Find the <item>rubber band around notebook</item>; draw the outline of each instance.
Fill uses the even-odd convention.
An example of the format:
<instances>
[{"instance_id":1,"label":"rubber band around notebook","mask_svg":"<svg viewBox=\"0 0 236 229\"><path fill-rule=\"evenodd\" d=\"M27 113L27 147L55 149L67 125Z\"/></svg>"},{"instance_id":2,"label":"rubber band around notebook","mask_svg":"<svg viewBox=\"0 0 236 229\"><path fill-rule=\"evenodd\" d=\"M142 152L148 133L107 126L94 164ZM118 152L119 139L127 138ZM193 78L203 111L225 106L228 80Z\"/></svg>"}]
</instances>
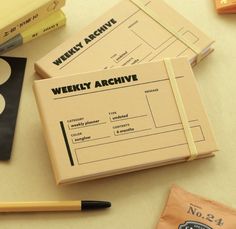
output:
<instances>
[{"instance_id":1,"label":"rubber band around notebook","mask_svg":"<svg viewBox=\"0 0 236 229\"><path fill-rule=\"evenodd\" d=\"M198 155L198 153L194 140L191 129L189 124L188 119L184 105L179 89L174 71L172 64L171 59L167 58L164 60L165 65L169 78L172 89L176 102L179 113L183 126L185 134L189 148L190 152L190 157L188 158L188 162L189 161L196 159Z\"/></svg>"},{"instance_id":2,"label":"rubber band around notebook","mask_svg":"<svg viewBox=\"0 0 236 229\"><path fill-rule=\"evenodd\" d=\"M149 16L163 27L173 35L179 40L181 41L196 54L197 54L197 58L196 60L198 64L202 58L201 50L195 45L191 43L185 39L180 35L169 25L161 19L160 18L157 14L156 12L151 9L147 7L139 0L129 0L133 3L144 12Z\"/></svg>"}]
</instances>

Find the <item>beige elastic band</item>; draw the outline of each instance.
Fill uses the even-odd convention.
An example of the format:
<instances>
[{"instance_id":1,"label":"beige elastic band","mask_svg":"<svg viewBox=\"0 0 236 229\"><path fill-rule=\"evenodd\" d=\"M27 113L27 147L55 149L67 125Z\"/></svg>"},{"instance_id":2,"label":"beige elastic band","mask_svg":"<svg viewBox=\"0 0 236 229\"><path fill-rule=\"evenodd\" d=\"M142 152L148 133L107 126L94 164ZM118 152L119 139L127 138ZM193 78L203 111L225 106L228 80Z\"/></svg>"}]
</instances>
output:
<instances>
[{"instance_id":1,"label":"beige elastic band","mask_svg":"<svg viewBox=\"0 0 236 229\"><path fill-rule=\"evenodd\" d=\"M186 112L181 95L179 89L175 75L171 60L168 58L166 59L164 59L165 66L169 77L171 86L173 91L177 106L179 113L183 126L186 137L190 152L190 157L187 159L190 161L196 159L196 158L198 155L198 154L194 140L189 124L188 119Z\"/></svg>"},{"instance_id":2,"label":"beige elastic band","mask_svg":"<svg viewBox=\"0 0 236 229\"><path fill-rule=\"evenodd\" d=\"M197 64L202 58L201 50L195 45L191 43L184 38L177 32L168 24L160 18L156 12L151 9L147 7L139 0L129 0L133 3L144 12L149 16L163 27L179 40L181 41L189 48L194 52L197 54Z\"/></svg>"}]
</instances>

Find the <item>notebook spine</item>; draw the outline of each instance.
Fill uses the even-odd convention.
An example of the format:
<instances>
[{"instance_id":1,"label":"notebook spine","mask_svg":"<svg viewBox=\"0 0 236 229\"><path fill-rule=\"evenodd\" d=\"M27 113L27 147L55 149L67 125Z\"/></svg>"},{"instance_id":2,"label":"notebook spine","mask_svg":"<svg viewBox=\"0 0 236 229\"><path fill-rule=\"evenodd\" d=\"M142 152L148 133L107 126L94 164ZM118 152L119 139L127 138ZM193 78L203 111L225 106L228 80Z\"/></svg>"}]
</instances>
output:
<instances>
[{"instance_id":1,"label":"notebook spine","mask_svg":"<svg viewBox=\"0 0 236 229\"><path fill-rule=\"evenodd\" d=\"M65 25L66 21L66 18L64 14L60 9L58 12L54 13L50 16L38 23L37 23L29 28L23 32L10 39L2 44L0 44L0 54L2 54L15 48L21 45L37 38L52 31L57 29Z\"/></svg>"},{"instance_id":2,"label":"notebook spine","mask_svg":"<svg viewBox=\"0 0 236 229\"><path fill-rule=\"evenodd\" d=\"M65 5L65 0L52 0L47 3L24 15L20 16L19 15L19 19L15 21L0 29L0 43L4 43L5 42L30 26L40 21L54 12L58 10L63 6Z\"/></svg>"},{"instance_id":3,"label":"notebook spine","mask_svg":"<svg viewBox=\"0 0 236 229\"><path fill-rule=\"evenodd\" d=\"M39 26L33 30L25 31L24 34L23 39L24 37L24 43L28 42L34 39L50 32L51 31L56 30L56 29L61 27L65 25L66 21L66 19L64 14L61 10L60 13L54 16L58 16L52 19L49 19L49 18L42 21L43 23L41 24L40 22L40 26Z\"/></svg>"}]
</instances>

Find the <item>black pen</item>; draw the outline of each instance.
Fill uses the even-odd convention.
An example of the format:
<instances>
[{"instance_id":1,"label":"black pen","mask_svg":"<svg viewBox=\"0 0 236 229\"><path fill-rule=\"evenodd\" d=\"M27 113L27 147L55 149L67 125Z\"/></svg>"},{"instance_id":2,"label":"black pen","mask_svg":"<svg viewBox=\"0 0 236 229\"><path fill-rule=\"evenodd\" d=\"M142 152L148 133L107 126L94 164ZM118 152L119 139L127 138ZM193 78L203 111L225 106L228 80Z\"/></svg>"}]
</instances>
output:
<instances>
[{"instance_id":1,"label":"black pen","mask_svg":"<svg viewBox=\"0 0 236 229\"><path fill-rule=\"evenodd\" d=\"M0 212L50 212L69 211L83 211L90 210L103 209L111 207L111 203L107 201L87 200L80 200L76 201L54 201L32 202L0 202Z\"/></svg>"}]
</instances>

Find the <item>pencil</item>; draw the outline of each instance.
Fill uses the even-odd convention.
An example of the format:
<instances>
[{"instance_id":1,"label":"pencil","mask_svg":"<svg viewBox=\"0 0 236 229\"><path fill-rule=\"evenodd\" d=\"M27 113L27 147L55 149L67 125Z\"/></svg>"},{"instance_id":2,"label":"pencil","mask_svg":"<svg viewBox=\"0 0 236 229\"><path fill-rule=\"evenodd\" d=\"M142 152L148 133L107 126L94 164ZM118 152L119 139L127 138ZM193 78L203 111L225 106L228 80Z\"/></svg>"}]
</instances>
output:
<instances>
[{"instance_id":1,"label":"pencil","mask_svg":"<svg viewBox=\"0 0 236 229\"><path fill-rule=\"evenodd\" d=\"M82 200L77 201L54 201L34 202L0 202L0 212L47 212L72 211L80 211L89 210L102 209L111 207L111 203L107 201L86 200Z\"/></svg>"}]
</instances>

